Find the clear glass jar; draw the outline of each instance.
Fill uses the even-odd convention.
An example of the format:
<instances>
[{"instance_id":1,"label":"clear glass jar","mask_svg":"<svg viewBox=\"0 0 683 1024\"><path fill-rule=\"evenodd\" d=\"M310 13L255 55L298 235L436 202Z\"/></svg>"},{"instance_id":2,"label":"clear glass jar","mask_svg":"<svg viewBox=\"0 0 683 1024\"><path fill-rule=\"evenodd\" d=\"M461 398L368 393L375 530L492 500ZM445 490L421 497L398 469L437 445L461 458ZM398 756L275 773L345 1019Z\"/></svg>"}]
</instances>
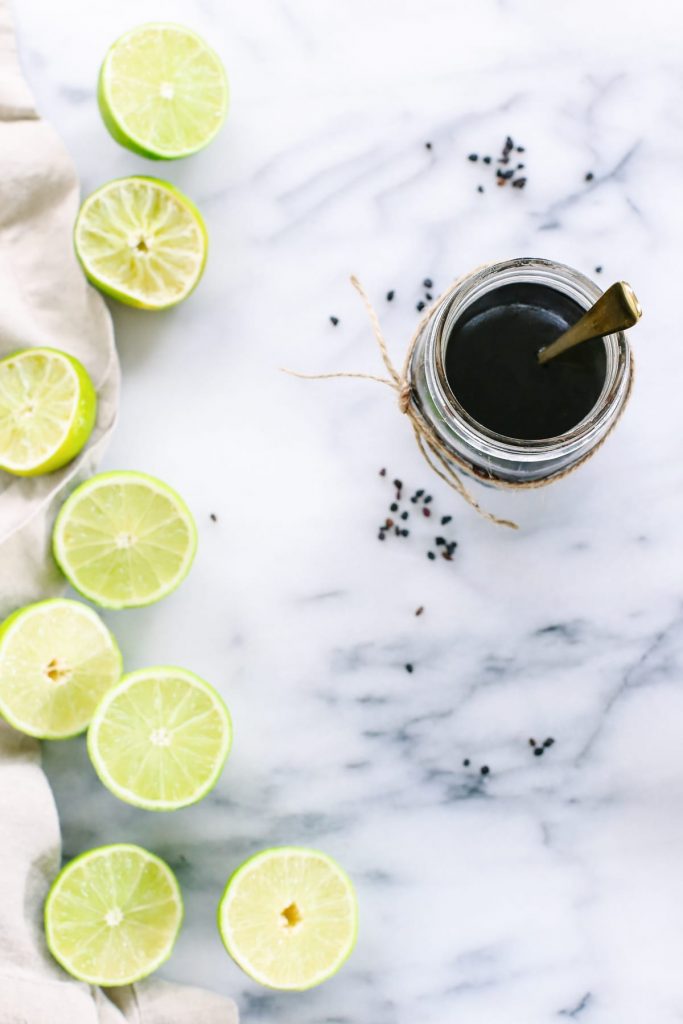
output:
<instances>
[{"instance_id":1,"label":"clear glass jar","mask_svg":"<svg viewBox=\"0 0 683 1024\"><path fill-rule=\"evenodd\" d=\"M437 306L417 337L410 362L409 377L413 401L427 428L435 433L452 455L456 465L482 480L503 485L546 482L567 471L589 455L604 439L618 419L630 391L632 360L628 342L623 332L605 337L606 361L605 383L597 403L584 419L569 431L555 437L535 441L521 440L497 434L475 421L461 405L449 386L445 371L445 350L452 327L469 305L486 293L503 285L523 282L546 285L566 294L587 310L601 294L601 289L584 275L565 265L538 258L520 258L486 266L461 279Z\"/></svg>"}]
</instances>

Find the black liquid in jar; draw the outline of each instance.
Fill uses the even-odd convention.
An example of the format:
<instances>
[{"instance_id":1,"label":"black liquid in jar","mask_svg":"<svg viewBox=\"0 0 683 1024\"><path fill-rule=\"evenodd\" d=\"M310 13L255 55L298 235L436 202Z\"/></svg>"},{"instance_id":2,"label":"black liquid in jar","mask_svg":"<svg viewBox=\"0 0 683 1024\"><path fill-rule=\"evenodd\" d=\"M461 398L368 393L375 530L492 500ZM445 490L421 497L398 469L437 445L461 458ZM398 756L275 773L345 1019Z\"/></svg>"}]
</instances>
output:
<instances>
[{"instance_id":1,"label":"black liquid in jar","mask_svg":"<svg viewBox=\"0 0 683 1024\"><path fill-rule=\"evenodd\" d=\"M541 365L537 359L538 350L550 344L581 317L585 310L570 297L548 286L530 283L502 285L473 302L456 322L447 340L445 356L445 371L450 388L467 413L481 425L498 434L522 440L537 440L551 438L573 429L594 407L602 391L606 373L606 352L602 338L585 342Z\"/></svg>"}]
</instances>

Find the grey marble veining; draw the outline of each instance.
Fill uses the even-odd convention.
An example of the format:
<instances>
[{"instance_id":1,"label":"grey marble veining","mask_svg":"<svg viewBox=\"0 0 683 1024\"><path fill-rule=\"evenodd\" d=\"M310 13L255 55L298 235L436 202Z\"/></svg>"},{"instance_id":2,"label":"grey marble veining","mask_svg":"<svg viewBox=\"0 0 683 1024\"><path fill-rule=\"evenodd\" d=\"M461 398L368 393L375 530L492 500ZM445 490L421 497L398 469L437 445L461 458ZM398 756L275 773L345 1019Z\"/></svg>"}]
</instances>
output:
<instances>
[{"instance_id":1,"label":"grey marble veining","mask_svg":"<svg viewBox=\"0 0 683 1024\"><path fill-rule=\"evenodd\" d=\"M679 186L683 139L680 9L674 3L574 3L320 0L121 0L110 2L23 0L17 9L25 68L43 113L53 121L77 160L85 192L116 175L156 172L181 186L202 206L210 229L211 251L204 281L185 306L157 316L113 306L124 373L122 416L107 465L155 472L183 492L198 518L201 548L191 576L177 593L155 608L109 616L129 668L167 662L188 666L221 688L235 717L235 747L220 785L202 805L168 816L145 814L118 803L97 784L81 742L49 746L45 760L57 794L68 856L105 840L135 839L169 858L186 893L187 923L167 975L233 993L248 1024L553 1024L672 1024L683 1019L683 651L681 385L678 269L683 214ZM520 496L480 491L483 503L522 524L518 534L490 527L429 475L387 388L364 382L305 383L279 374L280 365L309 371L380 370L370 327L347 277L355 271L375 300L397 361L415 325L425 275L441 290L453 277L485 260L524 254L560 259L605 282L629 279L646 309L634 340L638 373L633 398L619 429L588 466L553 488ZM248 853L280 841L317 845L339 858L357 882L362 916L358 949L338 978L311 994L283 996L257 988L225 956L214 926L215 905L228 874ZM205 33L225 57L234 101L225 131L204 154L174 165L152 165L115 146L101 124L93 96L98 65L112 38L135 23L162 17L184 22ZM424 557L435 523L411 516L411 538L376 542L396 474L409 488L427 487L459 546L451 564ZM467 161L469 151L496 155L508 132L523 146L527 189L495 188L491 170ZM539 758L528 743L555 740Z\"/></svg>"}]
</instances>

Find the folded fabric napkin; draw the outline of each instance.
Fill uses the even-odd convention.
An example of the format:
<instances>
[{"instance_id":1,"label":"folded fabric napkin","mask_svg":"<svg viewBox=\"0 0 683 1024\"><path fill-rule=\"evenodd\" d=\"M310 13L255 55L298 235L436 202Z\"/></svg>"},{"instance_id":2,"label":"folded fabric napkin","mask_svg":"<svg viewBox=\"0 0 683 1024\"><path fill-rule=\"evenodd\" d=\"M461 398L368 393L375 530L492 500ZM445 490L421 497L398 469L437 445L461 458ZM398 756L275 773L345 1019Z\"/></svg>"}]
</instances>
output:
<instances>
[{"instance_id":1,"label":"folded fabric napkin","mask_svg":"<svg viewBox=\"0 0 683 1024\"><path fill-rule=\"evenodd\" d=\"M63 585L50 556L50 526L63 491L95 468L114 425L118 406L119 370L110 318L103 300L85 281L73 252L71 233L78 206L78 183L74 167L54 131L38 117L18 65L8 0L0 0L0 356L30 345L48 345L74 354L87 367L99 394L98 422L87 448L75 462L59 472L30 481L0 474L0 618L21 604L59 592ZM157 981L105 991L71 980L47 953L42 926L42 904L61 861L59 821L49 785L41 768L39 744L0 723L0 1024L236 1024L238 1017L233 1001L201 990Z\"/></svg>"},{"instance_id":2,"label":"folded fabric napkin","mask_svg":"<svg viewBox=\"0 0 683 1024\"><path fill-rule=\"evenodd\" d=\"M76 356L87 369L98 392L99 409L96 426L83 454L59 472L32 479L15 478L0 472L0 616L17 606L60 590L61 584L50 554L50 528L62 491L93 471L101 456L116 419L119 390L119 370L110 316L100 295L85 280L73 250L72 233L79 202L79 187L75 168L54 130L38 117L18 63L10 17L9 0L0 0L0 357L30 346L51 346Z\"/></svg>"}]
</instances>

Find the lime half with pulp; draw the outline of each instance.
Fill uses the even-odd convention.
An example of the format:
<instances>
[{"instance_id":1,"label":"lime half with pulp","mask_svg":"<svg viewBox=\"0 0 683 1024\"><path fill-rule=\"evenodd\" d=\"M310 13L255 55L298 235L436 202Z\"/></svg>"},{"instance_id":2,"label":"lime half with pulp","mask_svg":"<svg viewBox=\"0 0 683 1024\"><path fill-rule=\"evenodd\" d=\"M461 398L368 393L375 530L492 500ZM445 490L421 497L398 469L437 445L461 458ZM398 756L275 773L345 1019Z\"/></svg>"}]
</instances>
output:
<instances>
[{"instance_id":1,"label":"lime half with pulp","mask_svg":"<svg viewBox=\"0 0 683 1024\"><path fill-rule=\"evenodd\" d=\"M113 636L93 609L76 601L57 599L29 605L11 615L0 628L0 712L11 725L23 732L42 739L64 739L84 731L89 724L96 706L104 694L120 680L122 668L121 655Z\"/></svg>"},{"instance_id":2,"label":"lime half with pulp","mask_svg":"<svg viewBox=\"0 0 683 1024\"><path fill-rule=\"evenodd\" d=\"M189 198L171 184L152 177L133 176L109 182L86 198L82 205L75 225L74 242L77 255L88 278L100 290L126 304L149 310L165 309L182 301L193 291L202 275L207 256L208 236L201 214Z\"/></svg>"},{"instance_id":3,"label":"lime half with pulp","mask_svg":"<svg viewBox=\"0 0 683 1024\"><path fill-rule=\"evenodd\" d=\"M189 572L195 554L197 539L196 528L189 509L177 493L160 480L142 473L131 471L118 471L96 475L76 489L65 502L56 520L53 537L53 548L56 561L73 587L90 600L104 607L116 609L149 605L163 598L178 586Z\"/></svg>"},{"instance_id":4,"label":"lime half with pulp","mask_svg":"<svg viewBox=\"0 0 683 1024\"><path fill-rule=\"evenodd\" d=\"M153 667L128 674L100 703L88 732L88 750L97 774L105 786L121 800L148 810L167 811L177 809L199 801L212 789L219 777L229 752L232 736L231 719L223 700L211 686L192 673L176 667Z\"/></svg>"},{"instance_id":5,"label":"lime half with pulp","mask_svg":"<svg viewBox=\"0 0 683 1024\"><path fill-rule=\"evenodd\" d=\"M218 925L226 949L239 966L256 981L271 988L286 990L304 990L319 984L334 975L351 953L357 936L357 904L352 882L334 860L319 851L297 847L280 847L262 851L246 861L230 878L219 906Z\"/></svg>"},{"instance_id":6,"label":"lime half with pulp","mask_svg":"<svg viewBox=\"0 0 683 1024\"><path fill-rule=\"evenodd\" d=\"M128 844L117 844L90 850L69 863L56 878L46 900L44 916L47 945L54 958L75 978L93 985L110 986L127 985L146 977L167 960L171 953L182 923L183 907L180 889L174 874L165 862L143 848Z\"/></svg>"},{"instance_id":7,"label":"lime half with pulp","mask_svg":"<svg viewBox=\"0 0 683 1024\"><path fill-rule=\"evenodd\" d=\"M57 470L73 460L87 443L95 423L97 402L95 389L85 369L77 359L63 352L48 348L33 348L19 351L0 361L0 468L16 476L35 476Z\"/></svg>"},{"instance_id":8,"label":"lime half with pulp","mask_svg":"<svg viewBox=\"0 0 683 1024\"><path fill-rule=\"evenodd\" d=\"M98 101L105 125L116 141L135 152L152 159L174 159L191 155L206 146L215 136L223 125L229 102L228 83L222 63L215 51L197 34L182 26L170 23L151 23L134 28L115 42L108 52L101 67L98 85Z\"/></svg>"}]
</instances>

